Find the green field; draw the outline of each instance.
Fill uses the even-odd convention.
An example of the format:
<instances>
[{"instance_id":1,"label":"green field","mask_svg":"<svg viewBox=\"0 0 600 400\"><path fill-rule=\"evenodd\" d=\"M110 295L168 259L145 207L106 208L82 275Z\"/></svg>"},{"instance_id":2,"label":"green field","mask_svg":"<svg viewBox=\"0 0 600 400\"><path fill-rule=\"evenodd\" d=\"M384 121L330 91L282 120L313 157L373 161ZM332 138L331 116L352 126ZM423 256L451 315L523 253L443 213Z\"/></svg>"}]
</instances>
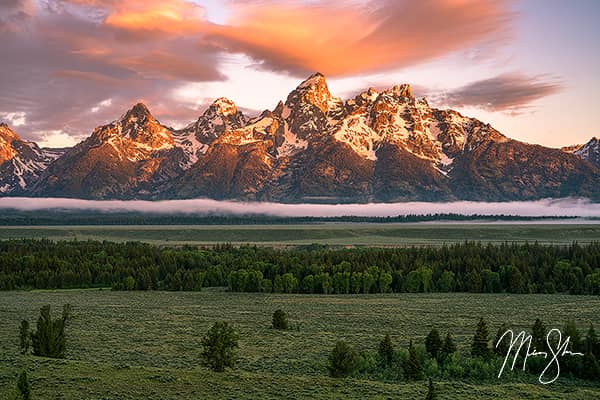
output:
<instances>
[{"instance_id":1,"label":"green field","mask_svg":"<svg viewBox=\"0 0 600 400\"><path fill-rule=\"evenodd\" d=\"M557 224L521 223L517 224L449 223L381 224L361 223L326 223L322 224L290 225L259 225L241 226L237 225L173 226L47 226L25 227L0 227L0 239L21 238L47 238L55 240L106 240L119 242L126 241L141 241L158 244L205 244L229 242L235 244L248 243L266 245L299 245L316 243L338 245L395 246L418 245L439 245L444 243L463 242L467 240L497 243L506 241L513 242L537 241L548 244L569 244L575 241L586 243L593 241L600 241L600 224Z\"/></svg>"},{"instance_id":2,"label":"green field","mask_svg":"<svg viewBox=\"0 0 600 400\"><path fill-rule=\"evenodd\" d=\"M406 346L411 338L420 342L433 326L454 334L462 351L467 351L478 317L484 315L494 333L501 322L508 322L512 328L529 329L536 317L542 318L548 327L561 327L567 319L574 318L582 332L591 322L600 328L600 298L562 295L526 295L420 294L345 296L238 294L216 291L192 292L113 292L106 290L0 292L0 399L10 398L17 372L23 368L28 370L35 399L306 399L310 398L329 399L423 399L426 391L426 383L387 382L357 378L333 379L327 376L326 357L336 340L343 339L354 344L359 350L371 349L388 332L397 345ZM600 398L600 384L562 379L550 386L539 385L533 375L524 375L522 382L491 379L482 383L444 381L436 383L439 399L567 399L580 400ZM24 316L33 322L41 305L51 304L56 312L67 302L74 306L74 318L69 329L70 340L66 360L56 360L20 355L18 349L18 324ZM201 335L217 320L231 321L240 333L240 360L238 369L219 374L208 371L199 361ZM300 330L278 331L270 329L271 312L280 307L288 312L292 324Z\"/></svg>"}]
</instances>

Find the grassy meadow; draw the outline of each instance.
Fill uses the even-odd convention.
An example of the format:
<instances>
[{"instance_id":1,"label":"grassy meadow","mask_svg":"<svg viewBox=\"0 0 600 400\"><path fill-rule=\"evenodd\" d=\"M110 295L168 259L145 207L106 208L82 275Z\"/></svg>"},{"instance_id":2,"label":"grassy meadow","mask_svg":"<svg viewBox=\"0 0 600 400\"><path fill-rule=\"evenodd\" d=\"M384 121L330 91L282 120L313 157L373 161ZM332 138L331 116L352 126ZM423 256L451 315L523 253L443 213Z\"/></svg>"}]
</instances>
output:
<instances>
[{"instance_id":1,"label":"grassy meadow","mask_svg":"<svg viewBox=\"0 0 600 400\"><path fill-rule=\"evenodd\" d=\"M384 334L389 333L396 346L406 347L411 338L420 343L434 325L444 334L449 331L454 335L460 350L467 352L478 318L483 315L489 322L492 336L503 321L515 329L529 329L536 317L540 317L550 327L561 327L567 319L574 318L583 334L591 321L600 329L600 297L562 295L452 294L343 295L278 295L222 292L214 290L199 292L117 292L96 289L86 290L0 292L0 399L9 399L13 392L16 374L23 368L28 371L35 399L273 399L278 398L301 399L423 399L427 389L426 381L413 383L371 380L364 378L334 379L327 376L327 355L337 340L344 339L360 350L373 349ZM567 399L580 400L600 398L600 384L562 378L550 386L541 386L533 375L523 375L521 379L490 379L484 382L436 381L438 399ZM74 318L68 330L69 338L66 360L57 360L20 355L18 347L18 325L26 317L34 324L41 306L50 303L56 316L63 303L72 303ZM237 369L215 374L202 366L199 358L201 338L211 324L220 319L232 322L240 334L240 359ZM295 330L277 331L270 328L272 312L278 308L285 309Z\"/></svg>"},{"instance_id":2,"label":"grassy meadow","mask_svg":"<svg viewBox=\"0 0 600 400\"><path fill-rule=\"evenodd\" d=\"M322 223L318 224L290 225L213 225L107 226L3 226L0 230L0 239L45 238L56 240L105 240L117 242L130 241L140 241L163 245L231 243L238 244L246 243L272 246L285 245L295 246L315 243L334 245L383 246L440 245L444 243L471 241L478 241L495 243L510 242L538 242L546 244L569 244L573 242L586 243L593 241L600 241L600 224L582 224L560 223L555 224L529 223L393 223L386 224L369 223Z\"/></svg>"}]
</instances>

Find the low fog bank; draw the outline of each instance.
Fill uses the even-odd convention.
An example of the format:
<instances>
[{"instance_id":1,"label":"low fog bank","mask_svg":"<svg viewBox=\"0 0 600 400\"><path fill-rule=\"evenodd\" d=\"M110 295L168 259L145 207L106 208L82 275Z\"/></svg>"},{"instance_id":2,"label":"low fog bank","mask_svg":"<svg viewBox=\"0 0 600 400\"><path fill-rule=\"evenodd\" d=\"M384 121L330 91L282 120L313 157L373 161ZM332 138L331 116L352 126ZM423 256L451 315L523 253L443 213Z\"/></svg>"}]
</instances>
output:
<instances>
[{"instance_id":1,"label":"low fog bank","mask_svg":"<svg viewBox=\"0 0 600 400\"><path fill-rule=\"evenodd\" d=\"M448 214L453 213L465 215L488 215L553 216L600 217L600 203L593 203L587 199L547 199L535 201L495 202L476 202L464 201L441 203L419 202L355 204L286 204L262 202L248 202L220 201L205 199L150 201L133 200L129 201L112 200L102 201L54 198L0 198L0 208L24 211L49 210L97 211L106 212L141 212L159 214L200 214L223 215L231 214L238 215L265 215L285 217L328 217L349 216L382 217L403 215Z\"/></svg>"}]
</instances>

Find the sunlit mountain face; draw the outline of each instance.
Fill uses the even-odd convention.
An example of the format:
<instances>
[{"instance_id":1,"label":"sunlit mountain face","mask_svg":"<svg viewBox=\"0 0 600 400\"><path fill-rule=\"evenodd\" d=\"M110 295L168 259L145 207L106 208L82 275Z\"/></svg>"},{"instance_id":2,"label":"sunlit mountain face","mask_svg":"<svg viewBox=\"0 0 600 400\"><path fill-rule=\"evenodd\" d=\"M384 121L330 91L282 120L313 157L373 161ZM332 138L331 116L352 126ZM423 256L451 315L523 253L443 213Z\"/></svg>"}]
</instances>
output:
<instances>
[{"instance_id":1,"label":"sunlit mountain face","mask_svg":"<svg viewBox=\"0 0 600 400\"><path fill-rule=\"evenodd\" d=\"M174 199L201 198L292 203L349 203L470 200L483 201L531 200L574 196L597 199L600 176L594 157L593 144L561 150L523 143L509 138L486 123L451 110L431 107L425 98L415 99L411 86L404 84L381 90L371 88L349 99L334 96L330 91L324 74L315 73L302 82L271 110L266 110L255 117L245 116L230 99L218 98L194 121L178 131L160 123L143 103L138 103L113 122L96 128L89 137L74 147L60 151L40 150L36 144L21 141L15 133L4 125L5 182L3 188L6 195L46 196L92 199Z\"/></svg>"},{"instance_id":2,"label":"sunlit mountain face","mask_svg":"<svg viewBox=\"0 0 600 400\"><path fill-rule=\"evenodd\" d=\"M85 0L14 0L0 4L1 93L0 98L0 194L98 199L148 199L203 198L285 202L370 202L475 200L480 201L528 200L572 196L598 199L598 142L592 138L599 125L597 88L600 62L594 39L599 29L593 17L600 11L597 2L581 2L576 8L560 2L463 0L302 2L290 1L219 2L196 0L105 1Z\"/></svg>"}]
</instances>

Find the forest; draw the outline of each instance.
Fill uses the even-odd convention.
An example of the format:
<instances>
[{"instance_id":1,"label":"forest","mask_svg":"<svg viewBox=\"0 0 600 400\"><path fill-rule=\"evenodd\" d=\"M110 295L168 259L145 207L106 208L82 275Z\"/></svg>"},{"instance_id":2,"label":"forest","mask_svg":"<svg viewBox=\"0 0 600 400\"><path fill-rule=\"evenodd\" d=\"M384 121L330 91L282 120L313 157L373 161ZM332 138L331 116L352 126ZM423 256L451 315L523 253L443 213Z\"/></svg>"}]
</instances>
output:
<instances>
[{"instance_id":1,"label":"forest","mask_svg":"<svg viewBox=\"0 0 600 400\"><path fill-rule=\"evenodd\" d=\"M117 211L108 212L85 210L80 211L56 209L48 210L25 211L10 209L0 209L0 226L35 226L46 225L53 226L76 225L236 225L273 224L277 225L308 224L334 222L377 223L407 223L441 221L523 221L574 220L578 217L560 216L549 217L509 215L478 215L448 214L402 215L391 217L372 217L350 216L328 217L282 217L265 215L201 214L176 213L170 214Z\"/></svg>"},{"instance_id":2,"label":"forest","mask_svg":"<svg viewBox=\"0 0 600 400\"><path fill-rule=\"evenodd\" d=\"M583 245L575 243L568 246L543 245L535 243L494 245L471 242L435 247L381 248L354 248L334 249L324 245L311 245L288 249L222 244L209 247L163 247L138 242L116 243L104 241L59 241L24 239L0 241L0 290L11 290L110 287L115 290L151 290L198 291L205 287L226 287L235 292L310 293L327 294L454 292L487 293L558 293L600 295L600 242Z\"/></svg>"}]
</instances>

